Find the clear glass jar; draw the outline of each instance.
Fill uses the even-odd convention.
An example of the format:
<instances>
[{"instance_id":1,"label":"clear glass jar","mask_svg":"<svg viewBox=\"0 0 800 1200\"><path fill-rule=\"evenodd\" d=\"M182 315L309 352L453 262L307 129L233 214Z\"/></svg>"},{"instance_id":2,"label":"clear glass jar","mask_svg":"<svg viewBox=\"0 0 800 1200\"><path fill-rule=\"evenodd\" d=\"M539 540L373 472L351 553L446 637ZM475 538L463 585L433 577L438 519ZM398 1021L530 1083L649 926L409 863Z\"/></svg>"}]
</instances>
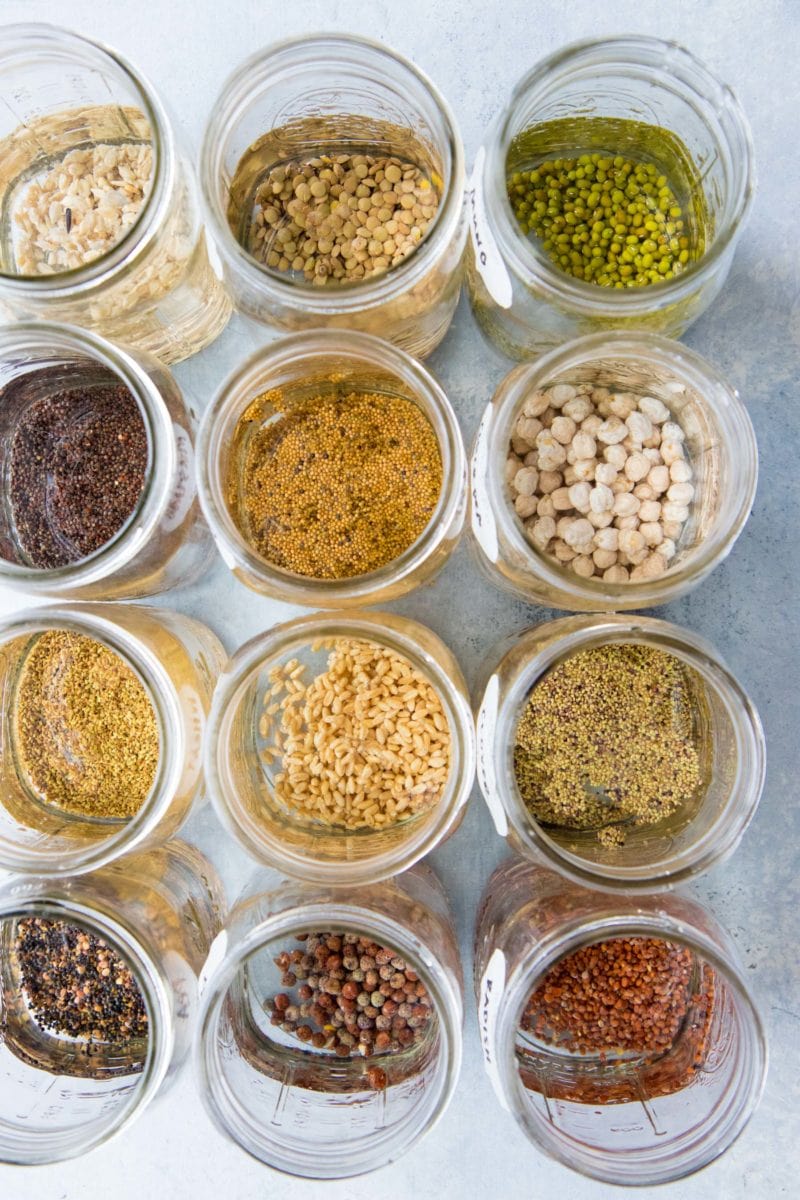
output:
<instances>
[{"instance_id":1,"label":"clear glass jar","mask_svg":"<svg viewBox=\"0 0 800 1200\"><path fill-rule=\"evenodd\" d=\"M3 1036L0 1040L0 1161L28 1165L58 1161L87 1153L129 1125L177 1072L189 1049L198 1003L197 979L225 914L225 897L212 866L195 848L175 840L164 847L136 854L91 874L68 880L41 879L11 880L0 889L0 1014ZM148 1018L147 1034L120 1043L71 1036L40 1023L25 993L16 947L18 921L32 918L64 922L100 938L125 960L142 994Z\"/></svg>"},{"instance_id":2,"label":"clear glass jar","mask_svg":"<svg viewBox=\"0 0 800 1200\"><path fill-rule=\"evenodd\" d=\"M755 495L758 471L758 450L751 420L735 389L707 361L683 345L654 334L613 331L577 339L529 364L519 365L505 377L485 411L476 436L471 463L471 530L480 567L492 582L532 603L575 611L615 611L659 606L681 597L703 580L730 552L749 515ZM658 399L670 409L671 419L682 426L696 494L668 570L655 578L613 584L598 575L587 580L532 544L513 508L505 478L505 465L514 424L527 397L557 382L594 385Z\"/></svg>"},{"instance_id":3,"label":"clear glass jar","mask_svg":"<svg viewBox=\"0 0 800 1200\"><path fill-rule=\"evenodd\" d=\"M485 1066L499 1101L538 1149L584 1175L619 1185L654 1185L690 1175L721 1155L743 1130L758 1104L766 1075L767 1051L764 1031L730 936L702 905L676 894L661 898L612 896L578 887L543 867L511 858L499 867L487 886L477 920L475 940L475 986ZM640 937L667 941L692 953L692 996L679 1033L655 1062L637 1055L613 1061L560 1049L524 1031L521 1022L529 998L557 962L584 947L613 939Z\"/></svg>"},{"instance_id":4,"label":"clear glass jar","mask_svg":"<svg viewBox=\"0 0 800 1200\"><path fill-rule=\"evenodd\" d=\"M508 105L493 124L477 154L468 193L471 227L467 274L473 309L481 328L504 353L516 359L532 358L572 337L608 328L642 328L677 337L713 302L725 280L754 195L753 149L749 125L733 93L690 53L674 43L648 37L629 37L572 44L541 61L516 85ZM705 253L676 277L654 285L616 289L578 280L552 264L544 251L519 228L506 193L507 173L533 164L509 162L509 152L516 136L548 120L598 117L637 120L669 130L681 139L697 171L695 186L702 189L708 227ZM553 152L584 152L585 148L558 144Z\"/></svg>"},{"instance_id":5,"label":"clear glass jar","mask_svg":"<svg viewBox=\"0 0 800 1200\"><path fill-rule=\"evenodd\" d=\"M274 883L267 872L259 871L235 906L208 959L195 1050L195 1062L201 1096L214 1122L230 1137L257 1159L289 1174L318 1179L352 1177L396 1161L438 1121L451 1099L460 1071L463 1009L462 971L450 913L441 885L428 867L422 863L400 877L374 885L343 888L287 882ZM292 950L299 935L323 931L358 934L397 952L425 985L435 1014L422 1039L401 1051L345 1058L306 1045L270 1023L267 1002L284 987L274 958L286 949ZM375 1063L385 1075L379 1084L370 1077Z\"/></svg>"},{"instance_id":6,"label":"clear glass jar","mask_svg":"<svg viewBox=\"0 0 800 1200\"><path fill-rule=\"evenodd\" d=\"M395 599L432 578L441 569L458 543L466 518L466 460L458 421L444 392L427 370L398 347L364 333L324 331L289 336L255 353L223 385L203 415L198 436L198 485L201 504L221 556L239 580L260 593L294 604L318 608L373 605ZM342 579L313 579L274 566L252 549L233 520L228 501L228 478L237 471L234 434L241 416L256 397L273 389L282 389L285 402L312 396L383 392L413 401L427 417L437 439L442 462L442 487L438 503L423 533L404 552L383 567L363 575Z\"/></svg>"},{"instance_id":7,"label":"clear glass jar","mask_svg":"<svg viewBox=\"0 0 800 1200\"><path fill-rule=\"evenodd\" d=\"M15 530L13 517L7 506L0 513L0 581L29 593L92 599L125 599L158 593L194 581L207 565L214 546L197 501L194 462L195 418L171 373L147 353L121 349L93 334L74 328L34 322L18 323L0 331L0 472L8 479L8 463L17 427L29 405L65 386L123 384L135 397L147 432L149 459L145 484L135 508L117 534L95 552L66 566L49 569L31 566ZM30 385L25 384L40 371L43 378Z\"/></svg>"},{"instance_id":8,"label":"clear glass jar","mask_svg":"<svg viewBox=\"0 0 800 1200\"><path fill-rule=\"evenodd\" d=\"M420 358L429 355L446 334L459 298L466 233L463 148L453 115L434 85L417 67L379 43L353 36L328 34L284 40L256 54L241 65L226 82L208 120L202 149L200 173L208 220L221 249L226 281L238 307L254 318L288 332L332 326L379 334ZM261 171L278 162L325 153L364 153L376 146L380 153L416 162L441 180L441 200L431 228L421 245L402 263L379 276L341 286L315 286L258 263L235 238L228 220L229 186L243 155L257 139L274 134L274 144L264 144Z\"/></svg>"},{"instance_id":9,"label":"clear glass jar","mask_svg":"<svg viewBox=\"0 0 800 1200\"><path fill-rule=\"evenodd\" d=\"M231 309L216 263L216 253L203 232L196 177L160 99L142 76L115 52L61 28L44 24L5 26L0 51L0 95L5 100L0 125L0 311L9 319L45 319L88 327L112 339L149 351L167 363L185 359L213 341L227 323ZM106 143L117 145L153 145L153 169L150 189L135 220L116 244L89 263L48 274L20 273L13 238L16 210L31 179L61 162L71 151Z\"/></svg>"},{"instance_id":10,"label":"clear glass jar","mask_svg":"<svg viewBox=\"0 0 800 1200\"><path fill-rule=\"evenodd\" d=\"M470 794L475 770L474 729L465 680L453 655L434 633L417 622L396 614L366 612L343 615L330 612L304 616L260 634L240 648L229 662L215 692L205 751L206 783L220 821L254 858L295 878L341 885L366 883L404 871L457 829ZM347 828L289 811L276 795L276 777L282 769L283 757L263 756L271 735L261 734L260 721L274 678L270 673L295 659L316 675L327 666L328 652L321 643L338 638L361 639L404 656L438 694L450 735L450 764L441 795L431 807L381 828Z\"/></svg>"},{"instance_id":11,"label":"clear glass jar","mask_svg":"<svg viewBox=\"0 0 800 1200\"><path fill-rule=\"evenodd\" d=\"M670 888L720 863L735 851L756 809L764 783L766 750L761 721L750 699L707 641L687 629L648 617L602 615L563 618L544 623L506 641L504 655L486 670L488 677L477 717L478 779L499 835L526 858L545 862L576 881L615 891L639 892ZM624 825L625 843L619 847L600 843L594 829L583 831L540 824L527 809L516 782L513 759L516 729L532 689L548 670L578 652L609 644L642 644L673 656L685 665L693 712L693 736L698 754L701 784L690 802L655 825Z\"/></svg>"},{"instance_id":12,"label":"clear glass jar","mask_svg":"<svg viewBox=\"0 0 800 1200\"><path fill-rule=\"evenodd\" d=\"M2 740L0 747L0 867L16 872L63 876L85 872L107 864L123 854L162 842L177 832L201 791L203 738L214 685L226 657L219 641L205 625L184 615L152 607L88 604L39 608L20 612L0 623L0 687L3 695ZM42 802L31 790L16 751L15 726L19 672L38 635L61 629L91 638L115 652L139 679L154 709L159 739L158 767L150 792L135 815L128 820L82 816Z\"/></svg>"}]
</instances>

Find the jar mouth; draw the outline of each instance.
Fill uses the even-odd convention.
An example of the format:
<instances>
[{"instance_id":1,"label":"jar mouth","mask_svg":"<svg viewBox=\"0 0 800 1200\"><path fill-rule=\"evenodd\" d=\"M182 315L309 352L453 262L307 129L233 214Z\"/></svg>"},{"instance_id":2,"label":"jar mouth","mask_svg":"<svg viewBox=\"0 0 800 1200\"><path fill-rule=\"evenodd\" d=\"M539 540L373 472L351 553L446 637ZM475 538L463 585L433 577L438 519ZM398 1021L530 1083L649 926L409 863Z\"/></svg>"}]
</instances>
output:
<instances>
[{"instance_id":1,"label":"jar mouth","mask_svg":"<svg viewBox=\"0 0 800 1200\"><path fill-rule=\"evenodd\" d=\"M331 312L355 312L382 303L413 286L430 268L430 261L447 248L462 211L465 174L463 147L452 110L431 79L412 62L375 40L354 35L331 33L286 38L249 57L227 79L205 128L200 157L201 185L207 217L216 240L235 268L246 276L253 287L261 290L277 304L288 302L302 306L305 311L323 315ZM297 69L298 61L318 63L323 73L338 65L355 65L356 55L367 53L378 66L383 63L402 69L433 104L444 131L449 170L440 203L426 235L412 254L383 274L328 289L287 277L256 261L233 234L226 214L230 172L221 164L227 128L239 118L253 88L253 76L269 79L269 87L276 87Z\"/></svg>"},{"instance_id":2,"label":"jar mouth","mask_svg":"<svg viewBox=\"0 0 800 1200\"><path fill-rule=\"evenodd\" d=\"M41 1165L79 1156L97 1147L129 1125L149 1104L165 1079L172 1054L173 1042L170 990L160 967L123 923L76 898L67 898L57 893L35 892L36 885L29 885L28 896L6 893L0 900L0 919L3 923L33 917L77 925L105 941L123 960L130 969L141 992L148 1018L146 1050L136 1084L122 1105L83 1127L73 1125L55 1129L52 1133L35 1134L22 1129L9 1148L0 1148L0 1160L21 1165ZM0 1113L0 1143L5 1141L2 1117Z\"/></svg>"},{"instance_id":3,"label":"jar mouth","mask_svg":"<svg viewBox=\"0 0 800 1200\"><path fill-rule=\"evenodd\" d=\"M711 645L694 633L660 620L609 615L591 619L579 617L561 618L531 631L532 651L513 671L487 754L493 755L501 801L508 822L527 855L541 859L575 882L603 890L657 891L671 888L722 862L735 850L757 808L765 778L764 736L758 713L744 690L718 659ZM697 808L682 831L659 834L657 826L648 833L645 861L624 863L625 849L600 852L600 844L592 845L596 858L562 843L555 827L545 827L527 809L517 785L512 760L517 726L533 688L550 670L581 652L608 645L642 644L671 655L689 668L729 722L729 735L735 747L735 769L714 811L705 813L712 779L705 781ZM713 752L716 733L710 728L707 734ZM704 816L709 820L704 829L698 824Z\"/></svg>"},{"instance_id":4,"label":"jar mouth","mask_svg":"<svg viewBox=\"0 0 800 1200\"><path fill-rule=\"evenodd\" d=\"M514 380L499 408L490 437L487 484L491 506L516 561L521 563L546 586L575 597L587 608L641 609L665 603L690 583L703 577L730 552L749 516L755 496L758 476L758 450L752 422L736 391L702 357L683 345L656 333L618 331L585 335L539 357L534 363L515 368L510 377ZM639 364L664 371L691 391L696 407L710 423L721 459L720 477L727 481L734 459L742 477L729 505L715 512L711 526L697 544L681 550L667 570L655 579L614 583L599 578L583 579L551 556L537 550L525 536L507 492L502 470L510 443L513 424L527 395L558 382L566 372L577 373L612 359L626 365Z\"/></svg>"},{"instance_id":5,"label":"jar mouth","mask_svg":"<svg viewBox=\"0 0 800 1200\"><path fill-rule=\"evenodd\" d=\"M366 604L375 593L394 583L403 592L403 584L452 534L452 525L462 504L466 483L466 459L458 421L443 390L423 366L398 347L369 334L352 331L321 330L290 335L253 354L221 387L203 416L198 434L197 449L200 470L197 494L223 560L234 572L247 571L283 600L306 605L311 592L314 606ZM302 377L294 374L300 364L308 377L329 363L371 367L407 386L412 398L432 425L442 460L442 484L436 507L421 534L398 556L369 573L338 579L322 579L287 571L257 554L235 524L226 497L227 475L222 462L237 423L246 407L260 394L284 382L290 386Z\"/></svg>"},{"instance_id":6,"label":"jar mouth","mask_svg":"<svg viewBox=\"0 0 800 1200\"><path fill-rule=\"evenodd\" d=\"M406 870L430 852L454 827L469 796L475 769L472 715L458 687L460 672L454 660L445 669L415 637L416 631L434 637L412 622L412 633L404 627L410 622L388 613L329 613L302 617L278 626L243 645L230 661L215 690L205 747L205 777L215 811L223 826L254 858L297 879L335 884L376 882ZM254 729L240 729L258 691L263 694L270 669L298 658L323 642L350 639L371 643L402 656L430 684L440 701L450 736L450 764L442 792L430 809L424 809L408 819L379 829L341 826L284 811L273 781L263 771L252 785L253 803L249 805L243 783L235 777L236 758L259 762Z\"/></svg>"},{"instance_id":7,"label":"jar mouth","mask_svg":"<svg viewBox=\"0 0 800 1200\"><path fill-rule=\"evenodd\" d=\"M41 820L53 819L53 838L66 829L81 829L69 846L59 837L58 845L52 845L46 831L30 844L8 839L0 830L0 865L9 870L58 877L82 873L101 867L141 845L163 818L171 804L179 784L184 754L184 738L177 696L165 670L151 650L113 622L98 613L94 605L46 607L23 611L0 626L0 644L7 645L57 629L87 637L109 648L131 670L144 689L155 716L158 733L158 763L151 789L137 812L127 820L84 817L28 798L26 803L36 805ZM33 828L16 818L14 827Z\"/></svg>"},{"instance_id":8,"label":"jar mouth","mask_svg":"<svg viewBox=\"0 0 800 1200\"><path fill-rule=\"evenodd\" d=\"M497 135L488 148L485 168L487 185L501 196L497 220L504 253L522 277L531 279L574 309L591 314L604 307L618 319L639 316L671 304L698 287L713 274L717 262L729 248L736 231L748 215L755 193L754 149L749 124L733 90L681 44L647 36L629 35L601 40L587 39L568 45L539 62L516 84ZM732 160L738 175L735 202L703 254L672 279L636 288L613 289L577 279L554 265L535 239L527 237L517 224L506 195L506 160L515 110L521 101L546 97L565 75L581 69L591 78L596 68L625 67L638 70L651 81L653 71L664 69L671 90L677 80L692 92L691 104L699 113L705 104L717 118L724 114L730 126L721 132L733 145Z\"/></svg>"},{"instance_id":9,"label":"jar mouth","mask_svg":"<svg viewBox=\"0 0 800 1200\"><path fill-rule=\"evenodd\" d=\"M269 917L248 931L242 941L231 948L211 978L202 997L194 1051L195 1069L205 1107L213 1122L254 1158L292 1176L319 1179L349 1178L372 1172L399 1157L437 1124L449 1104L460 1074L462 1049L461 1028L462 1006L460 996L426 942L412 931L334 892L326 903L303 903L301 910ZM424 1107L419 1115L412 1113L398 1129L382 1120L379 1126L368 1123L362 1136L337 1146L326 1140L315 1150L289 1130L285 1134L243 1109L241 1089L233 1089L226 1079L217 1040L218 1029L229 1005L229 991L255 954L314 929L357 932L396 950L420 976L434 1004L437 1041L435 1074L420 1093ZM298 1044L298 1055L311 1056Z\"/></svg>"},{"instance_id":10,"label":"jar mouth","mask_svg":"<svg viewBox=\"0 0 800 1200\"><path fill-rule=\"evenodd\" d=\"M169 500L169 486L175 470L175 451L171 434L171 419L164 403L146 372L126 351L91 332L56 322L17 322L0 333L0 359L14 355L25 356L25 375L34 376L38 370L68 362L70 355L76 355L75 361L99 365L128 390L134 398L145 429L148 446L144 485L131 512L116 532L96 550L75 561L53 568L34 567L0 558L0 576L11 584L45 592L90 583L107 577L133 558L152 535Z\"/></svg>"},{"instance_id":11,"label":"jar mouth","mask_svg":"<svg viewBox=\"0 0 800 1200\"><path fill-rule=\"evenodd\" d=\"M169 200L167 183L174 155L166 113L151 85L123 56L103 43L83 36L63 27L44 22L30 22L6 26L3 31L5 50L0 49L0 71L20 55L58 54L60 46L66 46L89 63L111 64L112 70L122 75L133 91L150 128L153 159L151 186L133 223L112 247L87 263L49 275L21 275L0 270L0 283L5 288L23 293L53 296L89 289L101 280L105 283L110 275L127 268L145 253L155 238L158 225Z\"/></svg>"}]
</instances>

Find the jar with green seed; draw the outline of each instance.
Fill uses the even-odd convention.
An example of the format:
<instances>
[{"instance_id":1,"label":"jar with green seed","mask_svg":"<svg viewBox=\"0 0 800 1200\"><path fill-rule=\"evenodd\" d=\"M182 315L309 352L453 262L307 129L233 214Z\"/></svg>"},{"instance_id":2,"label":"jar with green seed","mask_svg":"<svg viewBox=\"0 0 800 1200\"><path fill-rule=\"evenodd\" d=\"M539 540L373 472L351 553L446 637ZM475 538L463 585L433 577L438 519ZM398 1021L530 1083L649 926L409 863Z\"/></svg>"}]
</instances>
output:
<instances>
[{"instance_id":1,"label":"jar with green seed","mask_svg":"<svg viewBox=\"0 0 800 1200\"><path fill-rule=\"evenodd\" d=\"M687 51L653 38L634 37L576 44L539 63L519 82L478 152L468 192L471 226L468 277L473 310L483 329L504 353L519 359L530 358L572 336L610 328L645 329L678 337L709 305L724 283L752 198L754 182L750 129L733 93Z\"/></svg>"}]
</instances>

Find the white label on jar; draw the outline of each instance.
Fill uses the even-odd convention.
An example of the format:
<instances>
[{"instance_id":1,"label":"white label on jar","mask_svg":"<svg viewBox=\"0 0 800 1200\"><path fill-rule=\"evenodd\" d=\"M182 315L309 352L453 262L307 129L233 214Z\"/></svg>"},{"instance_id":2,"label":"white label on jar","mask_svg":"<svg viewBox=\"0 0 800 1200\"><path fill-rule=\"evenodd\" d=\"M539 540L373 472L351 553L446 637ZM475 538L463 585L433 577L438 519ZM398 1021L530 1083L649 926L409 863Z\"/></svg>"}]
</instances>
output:
<instances>
[{"instance_id":1,"label":"white label on jar","mask_svg":"<svg viewBox=\"0 0 800 1200\"><path fill-rule=\"evenodd\" d=\"M223 266L216 246L207 228L205 231L206 251L209 264L213 272L221 282L223 279Z\"/></svg>"},{"instance_id":2,"label":"white label on jar","mask_svg":"<svg viewBox=\"0 0 800 1200\"><path fill-rule=\"evenodd\" d=\"M491 509L486 480L488 464L488 427L493 407L490 402L485 411L478 430L471 466L471 526L473 535L486 556L492 562L496 562L499 555L499 548L495 521Z\"/></svg>"},{"instance_id":3,"label":"white label on jar","mask_svg":"<svg viewBox=\"0 0 800 1200\"><path fill-rule=\"evenodd\" d=\"M506 978L506 962L503 950L497 947L492 953L481 981L479 992L479 1029L484 1058L484 1065L500 1105L507 1111L509 1107L502 1084L497 1064L496 1045L496 1032L498 1016Z\"/></svg>"},{"instance_id":4,"label":"white label on jar","mask_svg":"<svg viewBox=\"0 0 800 1200\"><path fill-rule=\"evenodd\" d=\"M222 929L213 940L205 963L201 971L198 981L198 996L202 997L208 985L209 980L223 960L227 949L228 936L227 930Z\"/></svg>"},{"instance_id":5,"label":"white label on jar","mask_svg":"<svg viewBox=\"0 0 800 1200\"><path fill-rule=\"evenodd\" d=\"M176 455L175 480L172 495L168 503L161 526L165 532L170 532L180 527L188 512L196 495L194 463L194 452L190 436L182 426L174 423L173 428L175 437Z\"/></svg>"},{"instance_id":6,"label":"white label on jar","mask_svg":"<svg viewBox=\"0 0 800 1200\"><path fill-rule=\"evenodd\" d=\"M490 679L486 688L479 712L477 723L477 742L478 780L499 837L506 837L508 833L508 824L506 814L499 796L494 766L494 737L496 725L499 691L499 678L495 673Z\"/></svg>"},{"instance_id":7,"label":"white label on jar","mask_svg":"<svg viewBox=\"0 0 800 1200\"><path fill-rule=\"evenodd\" d=\"M499 251L487 219L483 186L483 170L485 159L485 149L481 147L477 154L467 193L469 207L471 239L476 266L490 295L501 308L510 308L512 301L512 284L508 271Z\"/></svg>"}]
</instances>

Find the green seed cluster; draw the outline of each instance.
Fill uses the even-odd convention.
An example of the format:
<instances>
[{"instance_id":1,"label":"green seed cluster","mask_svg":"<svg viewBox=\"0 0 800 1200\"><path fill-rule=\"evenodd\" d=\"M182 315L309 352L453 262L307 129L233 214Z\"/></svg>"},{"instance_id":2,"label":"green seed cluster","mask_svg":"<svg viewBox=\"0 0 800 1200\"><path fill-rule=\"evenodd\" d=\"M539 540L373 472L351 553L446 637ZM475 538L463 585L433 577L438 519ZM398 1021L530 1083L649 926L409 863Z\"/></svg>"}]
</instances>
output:
<instances>
[{"instance_id":1,"label":"green seed cluster","mask_svg":"<svg viewBox=\"0 0 800 1200\"><path fill-rule=\"evenodd\" d=\"M546 160L533 170L513 173L508 180L508 194L515 214L524 232L535 234L554 263L573 277L602 286L620 288L651 285L677 276L693 256L682 210L666 178L653 162L637 162L621 156L607 157L597 153L578 157Z\"/></svg>"}]
</instances>

